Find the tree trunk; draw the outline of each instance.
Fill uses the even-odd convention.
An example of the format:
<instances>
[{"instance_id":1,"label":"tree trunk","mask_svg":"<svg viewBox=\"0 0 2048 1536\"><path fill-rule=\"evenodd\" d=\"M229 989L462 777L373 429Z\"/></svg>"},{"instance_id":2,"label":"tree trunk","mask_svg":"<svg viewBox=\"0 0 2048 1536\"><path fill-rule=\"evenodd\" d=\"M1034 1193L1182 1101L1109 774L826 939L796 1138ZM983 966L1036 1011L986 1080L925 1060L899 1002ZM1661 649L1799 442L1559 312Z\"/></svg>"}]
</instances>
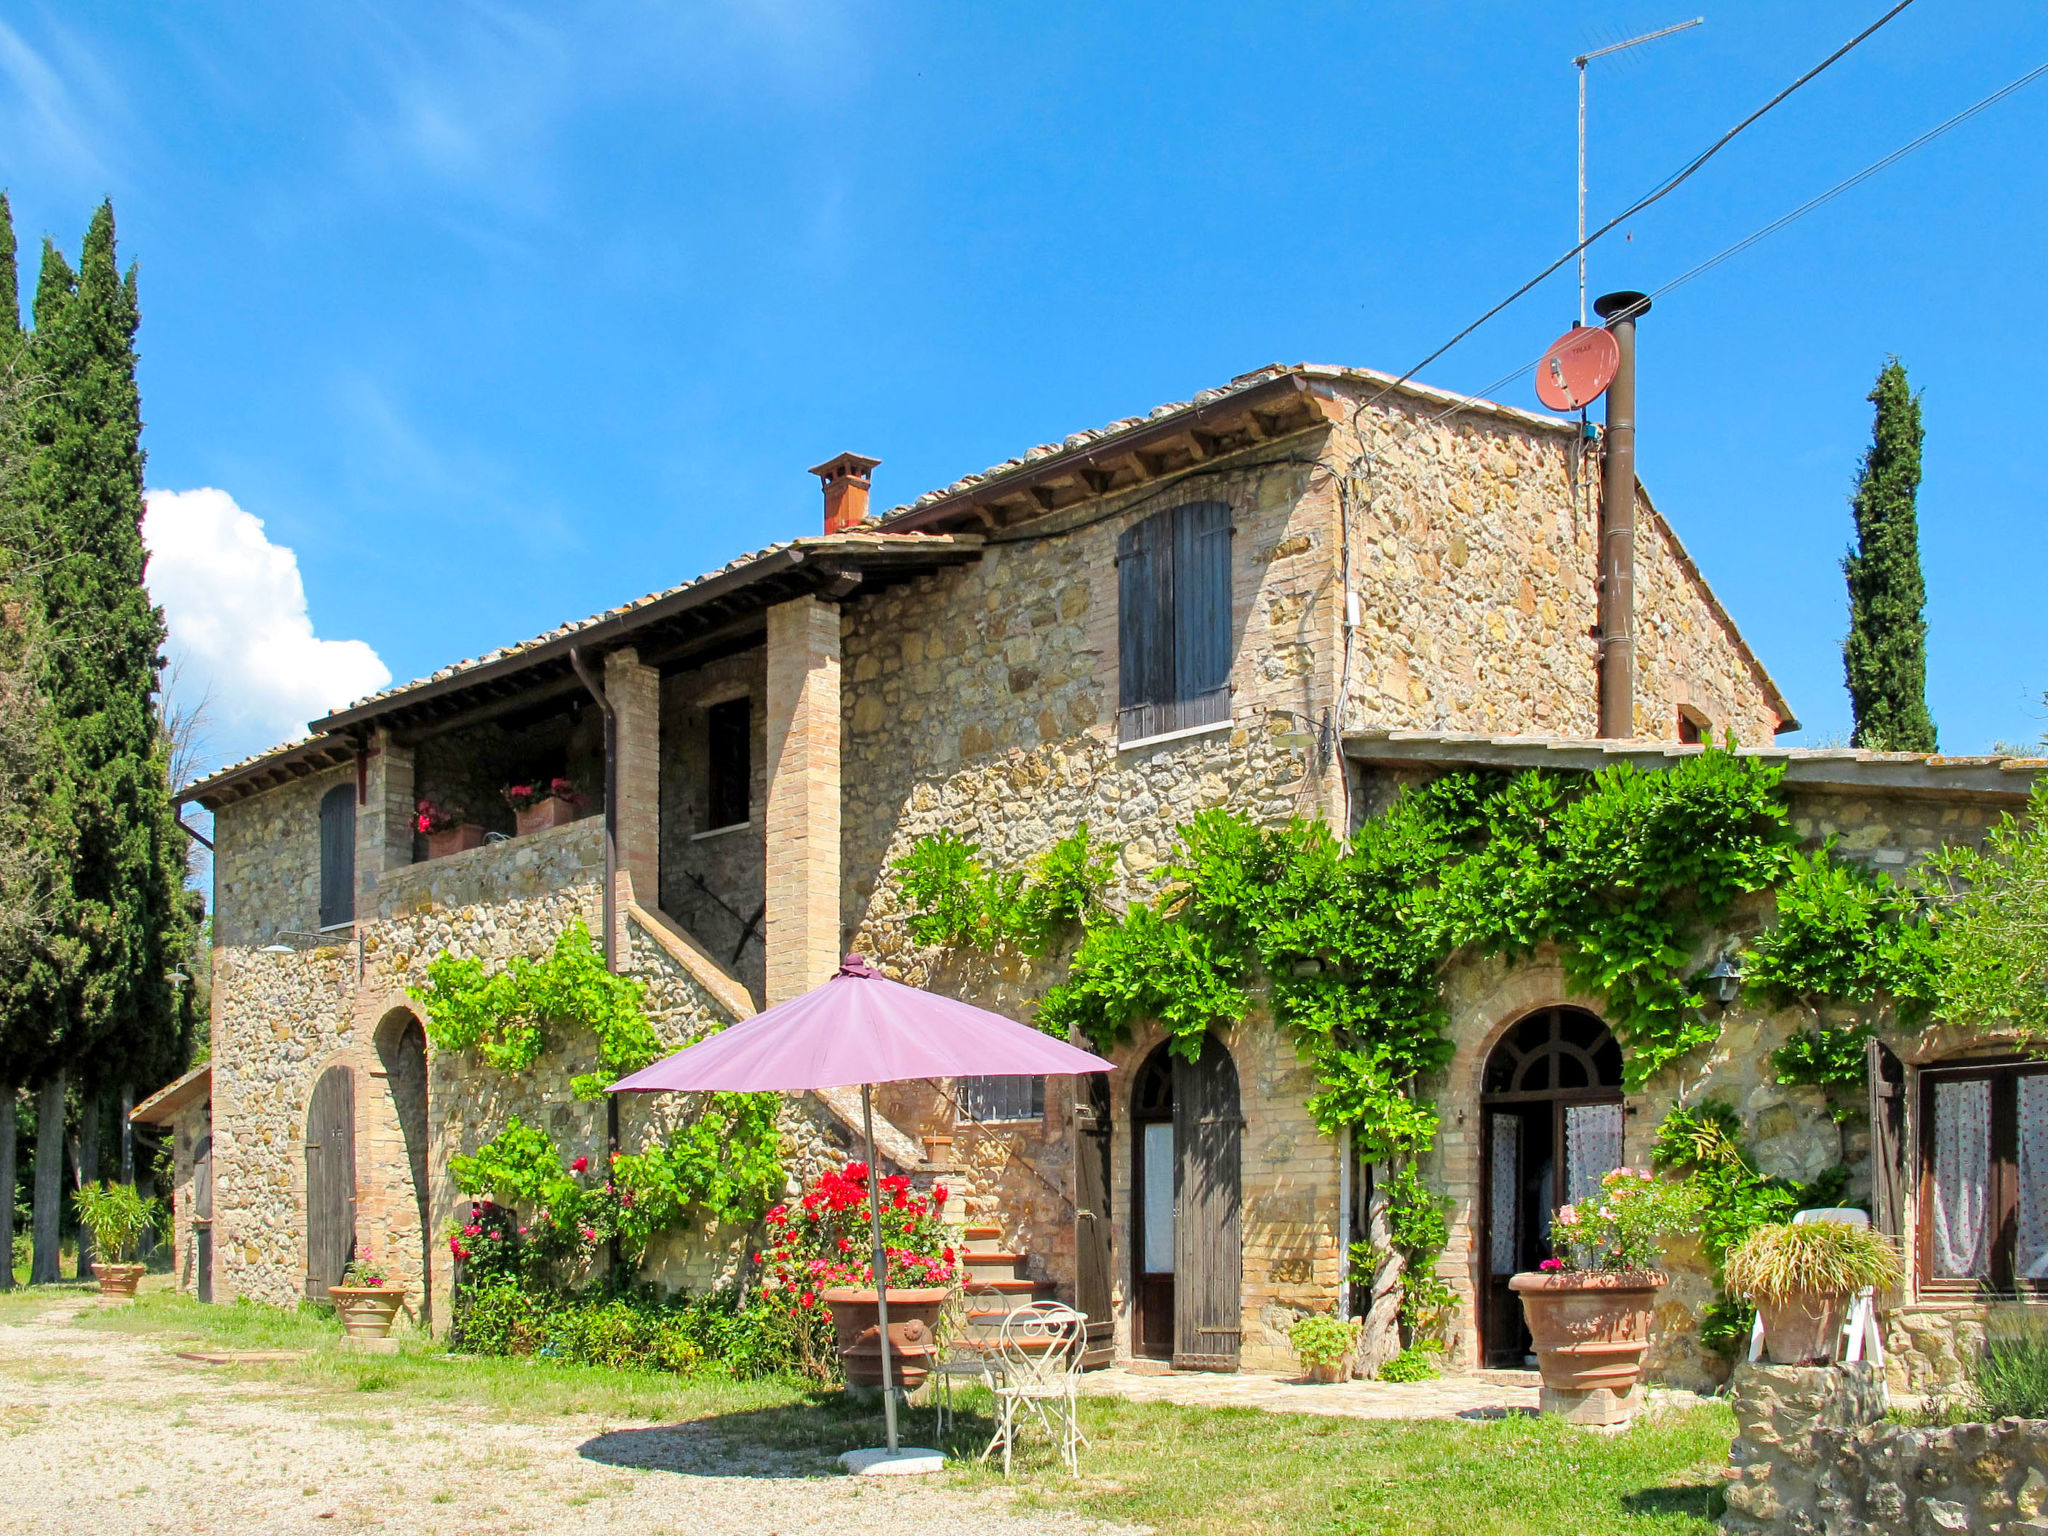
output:
<instances>
[{"instance_id":1,"label":"tree trunk","mask_svg":"<svg viewBox=\"0 0 2048 1536\"><path fill-rule=\"evenodd\" d=\"M95 1089L81 1094L76 1159L76 1187L82 1189L87 1183L98 1183L102 1174L102 1125L105 1109L105 1098ZM76 1244L77 1279L85 1281L93 1278L94 1253L91 1233L81 1221L77 1227Z\"/></svg>"},{"instance_id":2,"label":"tree trunk","mask_svg":"<svg viewBox=\"0 0 2048 1536\"><path fill-rule=\"evenodd\" d=\"M0 1290L14 1289L14 1225L17 1172L17 1142L16 1107L18 1090L10 1085L0 1085Z\"/></svg>"},{"instance_id":3,"label":"tree trunk","mask_svg":"<svg viewBox=\"0 0 2048 1536\"><path fill-rule=\"evenodd\" d=\"M37 1110L36 1161L33 1206L33 1253L31 1284L57 1283L61 1278L59 1261L60 1215L63 1181L66 1078L61 1071L38 1089Z\"/></svg>"},{"instance_id":4,"label":"tree trunk","mask_svg":"<svg viewBox=\"0 0 2048 1536\"><path fill-rule=\"evenodd\" d=\"M1389 1164L1375 1164L1367 1214L1366 1239L1374 1260L1368 1291L1369 1301L1356 1356L1358 1373L1369 1378L1376 1377L1381 1367L1400 1351L1399 1312L1403 1294L1403 1263L1392 1242L1388 1189L1393 1171Z\"/></svg>"}]
</instances>

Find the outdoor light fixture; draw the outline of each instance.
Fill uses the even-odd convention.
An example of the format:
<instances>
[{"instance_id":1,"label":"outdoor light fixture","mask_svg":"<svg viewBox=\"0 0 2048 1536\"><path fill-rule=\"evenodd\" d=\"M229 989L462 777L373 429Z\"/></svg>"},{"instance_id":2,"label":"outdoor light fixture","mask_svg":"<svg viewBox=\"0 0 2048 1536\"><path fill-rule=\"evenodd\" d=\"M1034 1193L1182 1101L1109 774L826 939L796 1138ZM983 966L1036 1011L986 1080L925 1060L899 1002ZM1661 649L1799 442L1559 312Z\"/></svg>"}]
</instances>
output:
<instances>
[{"instance_id":1,"label":"outdoor light fixture","mask_svg":"<svg viewBox=\"0 0 2048 1536\"><path fill-rule=\"evenodd\" d=\"M1713 1000L1725 1006L1735 1001L1741 989L1742 973L1739 964L1724 955L1719 957L1704 977L1706 994Z\"/></svg>"},{"instance_id":2,"label":"outdoor light fixture","mask_svg":"<svg viewBox=\"0 0 2048 1536\"><path fill-rule=\"evenodd\" d=\"M280 943L276 943L269 945L263 946L256 952L268 954L284 954L288 955L297 953L296 949L292 946Z\"/></svg>"},{"instance_id":3,"label":"outdoor light fixture","mask_svg":"<svg viewBox=\"0 0 2048 1536\"><path fill-rule=\"evenodd\" d=\"M1319 724L1307 716L1286 709L1270 708L1266 712L1269 717L1281 717L1296 723L1292 729L1276 733L1272 739L1276 746L1291 750L1306 750L1319 748L1326 725Z\"/></svg>"},{"instance_id":4,"label":"outdoor light fixture","mask_svg":"<svg viewBox=\"0 0 2048 1536\"><path fill-rule=\"evenodd\" d=\"M174 969L165 974L164 979L175 988L181 987L190 981L190 977L181 971Z\"/></svg>"}]
</instances>

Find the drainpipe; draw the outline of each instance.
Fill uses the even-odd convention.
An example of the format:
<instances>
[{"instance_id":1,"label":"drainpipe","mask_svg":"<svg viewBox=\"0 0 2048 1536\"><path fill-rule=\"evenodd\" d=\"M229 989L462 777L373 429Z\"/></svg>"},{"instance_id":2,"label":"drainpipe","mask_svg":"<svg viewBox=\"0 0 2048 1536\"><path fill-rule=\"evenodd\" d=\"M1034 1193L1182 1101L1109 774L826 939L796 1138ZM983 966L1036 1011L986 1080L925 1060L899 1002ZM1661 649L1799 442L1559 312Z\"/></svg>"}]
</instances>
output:
<instances>
[{"instance_id":1,"label":"drainpipe","mask_svg":"<svg viewBox=\"0 0 2048 1536\"><path fill-rule=\"evenodd\" d=\"M1338 1139L1339 1172L1337 1233L1338 1237L1336 1313L1338 1321L1349 1321L1351 1314L1351 1288L1350 1263L1352 1188L1352 1127L1347 1124L1340 1128Z\"/></svg>"},{"instance_id":2,"label":"drainpipe","mask_svg":"<svg viewBox=\"0 0 2048 1536\"><path fill-rule=\"evenodd\" d=\"M605 774L603 921L603 948L608 971L617 973L616 938L617 816L617 716L601 684L586 662L580 647L571 646L568 657L577 676L603 712L603 734Z\"/></svg>"},{"instance_id":3,"label":"drainpipe","mask_svg":"<svg viewBox=\"0 0 2048 1536\"><path fill-rule=\"evenodd\" d=\"M1614 378L1607 391L1598 575L1598 616L1600 644L1598 735L1606 739L1632 738L1636 675L1634 542L1635 536L1636 320L1651 308L1648 298L1639 292L1621 291L1600 297L1593 306L1617 341L1619 358Z\"/></svg>"}]
</instances>

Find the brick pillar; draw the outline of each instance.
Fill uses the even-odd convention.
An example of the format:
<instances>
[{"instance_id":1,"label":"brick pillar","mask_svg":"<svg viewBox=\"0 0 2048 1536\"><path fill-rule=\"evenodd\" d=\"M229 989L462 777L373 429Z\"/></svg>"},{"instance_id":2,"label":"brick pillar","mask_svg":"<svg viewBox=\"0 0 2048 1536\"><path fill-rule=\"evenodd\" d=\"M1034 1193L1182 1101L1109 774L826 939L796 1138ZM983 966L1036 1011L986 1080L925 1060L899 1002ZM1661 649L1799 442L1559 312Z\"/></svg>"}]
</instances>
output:
<instances>
[{"instance_id":1,"label":"brick pillar","mask_svg":"<svg viewBox=\"0 0 2048 1536\"><path fill-rule=\"evenodd\" d=\"M636 650L626 648L609 653L604 660L604 688L616 715L618 764L612 780L618 797L616 822L619 870L630 877L636 900L649 907L658 903L659 847L660 683L657 669L640 664Z\"/></svg>"},{"instance_id":2,"label":"brick pillar","mask_svg":"<svg viewBox=\"0 0 2048 1536\"><path fill-rule=\"evenodd\" d=\"M840 615L837 606L807 596L768 609L766 683L768 778L766 818L766 995L770 1006L799 995L829 979L838 967L840 938L840 744L841 740Z\"/></svg>"},{"instance_id":3,"label":"brick pillar","mask_svg":"<svg viewBox=\"0 0 2048 1536\"><path fill-rule=\"evenodd\" d=\"M372 737L363 781L366 793L356 812L356 891L355 914L358 921L373 920L377 911L377 893L380 874L408 866L412 861L416 808L413 749L393 744L387 731L379 729Z\"/></svg>"}]
</instances>

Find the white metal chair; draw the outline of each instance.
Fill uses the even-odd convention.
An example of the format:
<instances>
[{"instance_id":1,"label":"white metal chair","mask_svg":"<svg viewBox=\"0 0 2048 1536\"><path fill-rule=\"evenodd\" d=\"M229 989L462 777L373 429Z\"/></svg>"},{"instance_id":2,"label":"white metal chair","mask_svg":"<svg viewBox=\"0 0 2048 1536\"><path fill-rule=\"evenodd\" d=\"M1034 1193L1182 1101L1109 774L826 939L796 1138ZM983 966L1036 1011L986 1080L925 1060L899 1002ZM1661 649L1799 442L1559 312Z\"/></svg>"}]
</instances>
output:
<instances>
[{"instance_id":1,"label":"white metal chair","mask_svg":"<svg viewBox=\"0 0 2048 1536\"><path fill-rule=\"evenodd\" d=\"M1069 1473L1078 1474L1078 1449L1087 1442L1078 1425L1078 1381L1088 1319L1080 1312L1057 1302L1037 1302L1018 1308L1004 1318L996 1345L1004 1379L994 1385L998 1429L981 1456L984 1461L1001 1445L1005 1477L1009 1475L1017 1434L1026 1415L1035 1420L1054 1442Z\"/></svg>"},{"instance_id":2,"label":"white metal chair","mask_svg":"<svg viewBox=\"0 0 2048 1536\"><path fill-rule=\"evenodd\" d=\"M936 1433L943 1437L948 1417L958 1417L954 1402L954 1382L977 1382L994 1392L1005 1377L998 1336L975 1326L964 1297L957 1294L950 1300L943 1319L944 1337L943 1351L931 1368L933 1384L932 1400L936 1411Z\"/></svg>"},{"instance_id":3,"label":"white metal chair","mask_svg":"<svg viewBox=\"0 0 2048 1536\"><path fill-rule=\"evenodd\" d=\"M1876 1312L1874 1287L1866 1287L1854 1297L1834 1350L1835 1359L1851 1363L1866 1359L1882 1373L1884 1356ZM1829 1223L1860 1227L1869 1227L1870 1217L1864 1210L1852 1208L1819 1208L1801 1211L1794 1216L1793 1225ZM1764 1349L1764 1333L1762 1317L1760 1312L1753 1323L1748 1359L1752 1364L1761 1359Z\"/></svg>"}]
</instances>

